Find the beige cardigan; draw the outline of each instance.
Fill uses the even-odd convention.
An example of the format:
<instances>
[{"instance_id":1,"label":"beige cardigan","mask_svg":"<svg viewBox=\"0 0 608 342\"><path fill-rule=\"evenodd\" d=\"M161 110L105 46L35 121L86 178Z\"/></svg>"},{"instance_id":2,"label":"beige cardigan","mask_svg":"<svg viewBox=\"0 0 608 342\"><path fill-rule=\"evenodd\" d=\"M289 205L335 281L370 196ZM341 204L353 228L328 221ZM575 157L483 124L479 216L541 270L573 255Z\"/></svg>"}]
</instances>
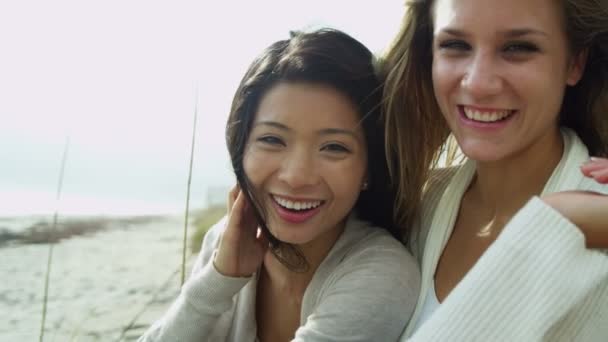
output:
<instances>
[{"instance_id":1,"label":"beige cardigan","mask_svg":"<svg viewBox=\"0 0 608 342\"><path fill-rule=\"evenodd\" d=\"M371 226L351 215L344 231L316 271L302 299L301 322L293 340L299 342L362 341L394 341L398 339L405 323L411 317L417 296L420 281L417 263L402 244L383 229ZM255 307L257 277L237 278L222 276L213 266L212 257L226 222L222 220L206 234L201 251L190 277L183 287L179 296L168 311L140 338L139 342L192 342L215 341L254 342L257 338Z\"/></svg>"},{"instance_id":2,"label":"beige cardigan","mask_svg":"<svg viewBox=\"0 0 608 342\"><path fill-rule=\"evenodd\" d=\"M475 163L469 160L464 166L439 170L435 173L424 201L420 225L411 241L412 251L421 264L422 282L416 310L400 341L608 341L608 256L602 251L585 249L583 236L579 229L537 197L532 198L511 220L497 239L427 321L417 331L413 331L419 316L442 251L451 233L459 208L459 203L475 172ZM589 158L587 148L571 130L563 130L564 155L545 186L543 194L573 189L587 190L608 194L608 186L598 184L582 175L579 166Z\"/></svg>"}]
</instances>

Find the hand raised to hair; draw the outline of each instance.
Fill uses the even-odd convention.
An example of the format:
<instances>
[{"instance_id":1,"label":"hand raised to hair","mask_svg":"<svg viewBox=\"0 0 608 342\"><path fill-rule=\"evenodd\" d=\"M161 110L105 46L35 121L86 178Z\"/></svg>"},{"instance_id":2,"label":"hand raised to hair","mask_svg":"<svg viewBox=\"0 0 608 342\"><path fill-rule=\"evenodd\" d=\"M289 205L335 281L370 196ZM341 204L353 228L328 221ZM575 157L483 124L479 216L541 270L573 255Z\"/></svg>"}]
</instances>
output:
<instances>
[{"instance_id":1,"label":"hand raised to hair","mask_svg":"<svg viewBox=\"0 0 608 342\"><path fill-rule=\"evenodd\" d=\"M247 277L252 275L258 269L262 262L268 246L268 242L258 227L252 211L252 206L247 202L246 198L240 189L236 186L230 191L228 201L228 218L225 229L221 236L219 245L214 260L214 265L217 271L226 276L235 277Z\"/></svg>"},{"instance_id":2,"label":"hand raised to hair","mask_svg":"<svg viewBox=\"0 0 608 342\"><path fill-rule=\"evenodd\" d=\"M543 196L543 200L562 214L578 227L585 234L587 248L608 248L608 196L592 192L584 191L564 191ZM588 162L581 166L581 172L586 176L592 178L599 183L604 184L608 184L608 159L600 158L593 158Z\"/></svg>"}]
</instances>

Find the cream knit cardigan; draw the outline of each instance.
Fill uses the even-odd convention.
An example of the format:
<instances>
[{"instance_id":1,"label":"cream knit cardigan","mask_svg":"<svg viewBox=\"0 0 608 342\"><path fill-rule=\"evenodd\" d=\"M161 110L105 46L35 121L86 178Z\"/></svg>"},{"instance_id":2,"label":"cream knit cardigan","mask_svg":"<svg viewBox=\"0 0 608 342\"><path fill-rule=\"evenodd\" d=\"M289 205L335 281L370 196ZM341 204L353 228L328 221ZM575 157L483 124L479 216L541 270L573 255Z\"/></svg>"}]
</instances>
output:
<instances>
[{"instance_id":1,"label":"cream knit cardigan","mask_svg":"<svg viewBox=\"0 0 608 342\"><path fill-rule=\"evenodd\" d=\"M579 229L537 197L533 197L511 220L500 235L429 319L417 331L413 331L434 275L440 255L451 233L459 208L460 201L475 172L475 162L469 161L460 167L440 170L435 173L424 201L420 225L411 241L412 251L421 264L422 282L416 310L400 341L608 341L608 257L604 251L586 249L583 236ZM574 189L587 190L608 194L608 186L598 184L582 175L579 168L589 157L586 147L572 131L566 129L562 131L564 141L564 155L545 186L542 194Z\"/></svg>"},{"instance_id":2,"label":"cream knit cardigan","mask_svg":"<svg viewBox=\"0 0 608 342\"><path fill-rule=\"evenodd\" d=\"M394 341L398 339L405 323L410 318L415 306L420 281L417 263L402 244L383 229L371 226L351 215L347 221L346 228L316 271L302 298L300 326L295 333L294 342L378 341ZM163 317L153 324L138 341L143 342L192 342L215 341L252 342L258 340L255 313L255 305L257 286L257 276L241 278L222 276L214 267L212 261L221 233L225 227L225 217L206 234L202 248L191 275L178 297Z\"/></svg>"}]
</instances>

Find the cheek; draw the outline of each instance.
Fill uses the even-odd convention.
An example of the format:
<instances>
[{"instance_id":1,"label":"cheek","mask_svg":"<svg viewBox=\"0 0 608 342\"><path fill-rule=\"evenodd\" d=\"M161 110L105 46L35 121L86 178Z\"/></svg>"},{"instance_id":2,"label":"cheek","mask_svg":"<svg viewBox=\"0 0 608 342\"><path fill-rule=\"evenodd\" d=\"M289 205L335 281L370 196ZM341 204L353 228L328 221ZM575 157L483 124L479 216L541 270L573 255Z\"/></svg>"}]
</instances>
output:
<instances>
[{"instance_id":1,"label":"cheek","mask_svg":"<svg viewBox=\"0 0 608 342\"><path fill-rule=\"evenodd\" d=\"M443 111L445 103L447 100L448 94L454 82L455 76L453 75L454 71L446 62L440 59L433 59L432 70L432 78L433 88L436 99Z\"/></svg>"},{"instance_id":2,"label":"cheek","mask_svg":"<svg viewBox=\"0 0 608 342\"><path fill-rule=\"evenodd\" d=\"M536 113L555 113L559 112L565 88L565 83L557 71L540 64L535 64L525 68L514 68L508 73L509 86L515 91L516 95L523 101L523 105Z\"/></svg>"},{"instance_id":3,"label":"cheek","mask_svg":"<svg viewBox=\"0 0 608 342\"><path fill-rule=\"evenodd\" d=\"M264 179L264 174L268 171L266 170L269 165L268 158L264 158L262 154L252 148L248 148L245 153L243 157L243 168L246 176L254 187L260 186Z\"/></svg>"},{"instance_id":4,"label":"cheek","mask_svg":"<svg viewBox=\"0 0 608 342\"><path fill-rule=\"evenodd\" d=\"M366 160L360 159L350 163L346 163L326 169L326 179L330 185L336 197L338 197L346 203L355 202L358 195L361 190L362 183L365 176L366 164Z\"/></svg>"}]
</instances>

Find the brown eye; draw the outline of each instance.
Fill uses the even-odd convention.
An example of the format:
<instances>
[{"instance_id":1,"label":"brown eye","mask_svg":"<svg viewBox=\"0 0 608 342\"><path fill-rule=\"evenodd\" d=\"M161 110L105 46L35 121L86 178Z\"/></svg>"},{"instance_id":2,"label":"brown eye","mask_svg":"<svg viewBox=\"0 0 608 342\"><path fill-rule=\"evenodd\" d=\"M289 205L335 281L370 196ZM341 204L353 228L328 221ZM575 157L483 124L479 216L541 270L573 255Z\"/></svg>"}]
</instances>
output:
<instances>
[{"instance_id":1,"label":"brown eye","mask_svg":"<svg viewBox=\"0 0 608 342\"><path fill-rule=\"evenodd\" d=\"M335 143L331 143L326 145L321 148L322 151L326 151L336 153L348 153L351 151L344 146L340 144Z\"/></svg>"},{"instance_id":2,"label":"brown eye","mask_svg":"<svg viewBox=\"0 0 608 342\"><path fill-rule=\"evenodd\" d=\"M268 136L262 136L255 140L257 141L267 145L276 146L285 146L285 144L283 140L282 140L278 137L270 135L266 135Z\"/></svg>"}]
</instances>

